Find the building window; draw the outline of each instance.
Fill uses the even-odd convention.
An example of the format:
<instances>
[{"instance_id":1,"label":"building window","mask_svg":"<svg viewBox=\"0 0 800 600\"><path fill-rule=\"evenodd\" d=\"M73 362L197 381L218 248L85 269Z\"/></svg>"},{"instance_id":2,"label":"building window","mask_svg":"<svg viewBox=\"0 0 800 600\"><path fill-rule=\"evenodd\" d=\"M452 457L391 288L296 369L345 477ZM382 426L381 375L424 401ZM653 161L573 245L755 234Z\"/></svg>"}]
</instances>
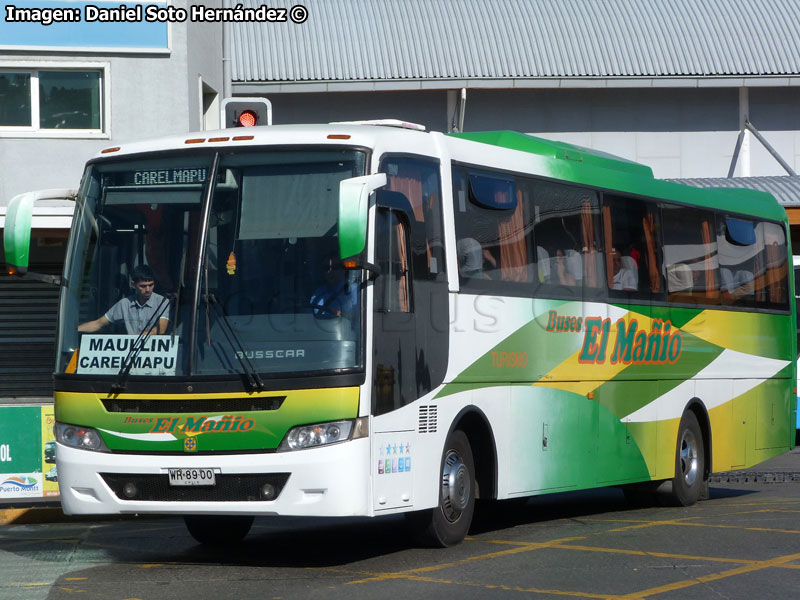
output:
<instances>
[{"instance_id":1,"label":"building window","mask_svg":"<svg viewBox=\"0 0 800 600\"><path fill-rule=\"evenodd\" d=\"M0 68L0 131L20 131L39 132L46 135L56 135L60 132L75 132L98 133L103 130L102 107L102 87L103 73L99 70L21 70Z\"/></svg>"}]
</instances>

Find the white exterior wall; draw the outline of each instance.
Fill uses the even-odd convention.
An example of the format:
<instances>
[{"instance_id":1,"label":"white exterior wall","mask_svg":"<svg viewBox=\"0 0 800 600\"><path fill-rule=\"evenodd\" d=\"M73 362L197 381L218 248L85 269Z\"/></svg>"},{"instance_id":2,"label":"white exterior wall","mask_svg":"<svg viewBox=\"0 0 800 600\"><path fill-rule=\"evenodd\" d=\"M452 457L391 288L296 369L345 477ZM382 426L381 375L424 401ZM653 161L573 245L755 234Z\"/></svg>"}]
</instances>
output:
<instances>
[{"instance_id":1,"label":"white exterior wall","mask_svg":"<svg viewBox=\"0 0 800 600\"><path fill-rule=\"evenodd\" d=\"M83 63L94 66L100 63L107 65L106 76L109 80L103 102L110 104L109 119L105 126L106 137L102 139L89 139L38 137L15 137L10 133L0 134L0 206L5 206L14 195L35 189L77 187L86 161L101 149L129 141L201 129L198 86L198 76L220 91L222 87L221 24L198 24L186 22L169 24L171 52L167 54L127 54L105 55L90 53L46 53L4 52L0 57L0 69L6 66L37 68L43 65L57 68L60 62L76 68ZM221 5L221 0L211 0L203 3L210 7ZM187 0L175 0L174 6L187 7Z\"/></svg>"},{"instance_id":2,"label":"white exterior wall","mask_svg":"<svg viewBox=\"0 0 800 600\"><path fill-rule=\"evenodd\" d=\"M187 54L186 77L188 101L187 106L187 114L190 118L189 130L196 130L203 129L202 112L202 93L200 85L201 81L217 92L219 101L222 101L223 91L222 62L222 25L211 23L192 23L186 30L187 39L186 44ZM222 6L222 0L201 1L192 4L201 4L208 8L218 8Z\"/></svg>"}]
</instances>

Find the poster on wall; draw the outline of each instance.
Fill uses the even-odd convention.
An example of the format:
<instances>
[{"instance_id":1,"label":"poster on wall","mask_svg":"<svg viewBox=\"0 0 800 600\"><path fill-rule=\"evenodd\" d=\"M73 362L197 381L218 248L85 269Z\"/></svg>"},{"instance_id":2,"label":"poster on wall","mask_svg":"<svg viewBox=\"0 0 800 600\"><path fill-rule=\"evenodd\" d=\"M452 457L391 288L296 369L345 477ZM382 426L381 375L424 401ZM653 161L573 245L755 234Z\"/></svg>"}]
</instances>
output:
<instances>
[{"instance_id":1,"label":"poster on wall","mask_svg":"<svg viewBox=\"0 0 800 600\"><path fill-rule=\"evenodd\" d=\"M55 440L53 426L55 422L54 415L54 407L51 405L41 406L41 426L42 454L41 458L43 467L42 472L44 476L43 487L43 497L59 497L57 471L55 460Z\"/></svg>"},{"instance_id":2,"label":"poster on wall","mask_svg":"<svg viewBox=\"0 0 800 600\"><path fill-rule=\"evenodd\" d=\"M0 406L0 499L19 498L33 498L58 497L57 472L55 466L55 447L52 430L53 420L53 406L36 406Z\"/></svg>"}]
</instances>

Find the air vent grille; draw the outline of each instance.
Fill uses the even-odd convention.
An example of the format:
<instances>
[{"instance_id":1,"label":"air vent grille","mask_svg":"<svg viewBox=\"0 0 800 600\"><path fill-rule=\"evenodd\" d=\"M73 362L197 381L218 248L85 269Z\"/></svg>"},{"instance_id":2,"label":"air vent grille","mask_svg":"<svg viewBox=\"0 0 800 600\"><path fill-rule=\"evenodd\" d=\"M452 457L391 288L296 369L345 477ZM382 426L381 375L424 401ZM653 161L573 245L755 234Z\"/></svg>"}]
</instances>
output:
<instances>
[{"instance_id":1,"label":"air vent grille","mask_svg":"<svg viewBox=\"0 0 800 600\"><path fill-rule=\"evenodd\" d=\"M435 433L437 430L437 406L433 405L420 406L419 413L419 433Z\"/></svg>"}]
</instances>

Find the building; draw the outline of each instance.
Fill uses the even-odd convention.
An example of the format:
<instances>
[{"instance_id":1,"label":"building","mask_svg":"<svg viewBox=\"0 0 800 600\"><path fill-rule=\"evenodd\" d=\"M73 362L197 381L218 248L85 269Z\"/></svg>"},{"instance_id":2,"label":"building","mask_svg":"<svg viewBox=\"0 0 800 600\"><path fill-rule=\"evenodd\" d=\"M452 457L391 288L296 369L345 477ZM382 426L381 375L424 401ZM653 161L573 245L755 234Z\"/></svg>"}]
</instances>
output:
<instances>
[{"instance_id":1,"label":"building","mask_svg":"<svg viewBox=\"0 0 800 600\"><path fill-rule=\"evenodd\" d=\"M235 95L268 97L273 105L275 124L394 117L421 123L434 130L452 130L463 113L463 128L468 131L502 129L521 131L610 152L651 166L658 178L724 177L728 171L739 132L747 118L797 171L800 159L800 5L794 0L716 0L710 3L693 0L514 0L491 2L472 0L307 0L308 19L301 24L235 23L232 30L232 88ZM735 175L782 175L783 170L764 148L746 136ZM292 7L292 0L278 0L270 6Z\"/></svg>"}]
</instances>

